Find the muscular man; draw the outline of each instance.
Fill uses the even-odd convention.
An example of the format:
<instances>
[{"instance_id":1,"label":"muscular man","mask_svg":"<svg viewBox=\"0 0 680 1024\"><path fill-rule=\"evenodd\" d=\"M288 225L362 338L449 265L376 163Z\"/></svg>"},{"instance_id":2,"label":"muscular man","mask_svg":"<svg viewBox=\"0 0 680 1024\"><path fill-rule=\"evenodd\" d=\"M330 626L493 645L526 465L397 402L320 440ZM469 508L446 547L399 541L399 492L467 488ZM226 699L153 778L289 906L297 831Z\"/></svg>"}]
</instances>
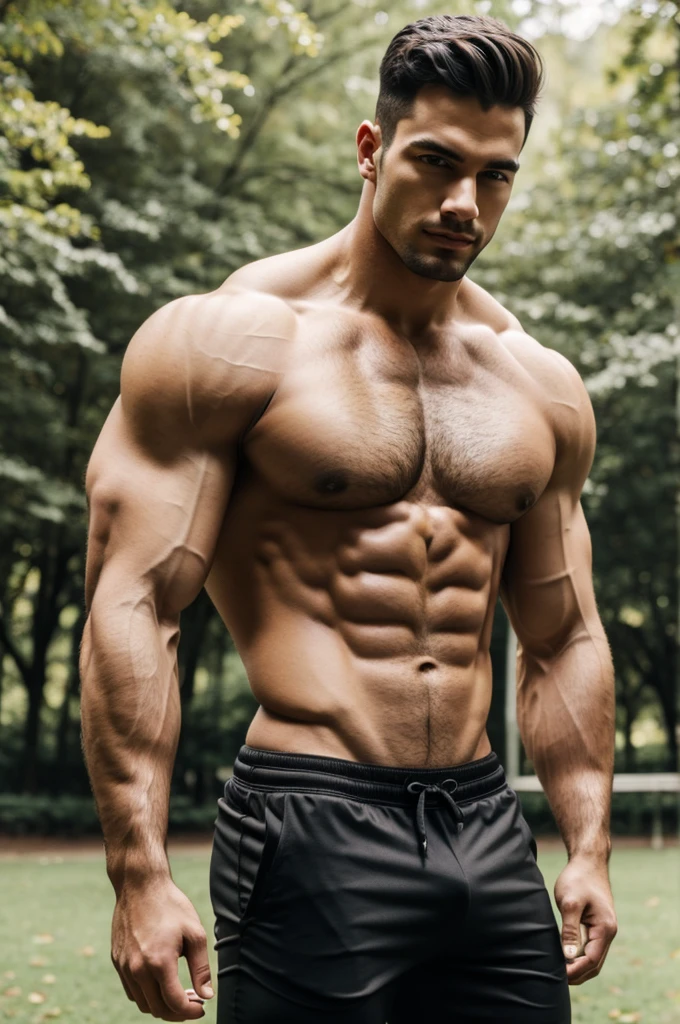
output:
<instances>
[{"instance_id":1,"label":"muscular man","mask_svg":"<svg viewBox=\"0 0 680 1024\"><path fill-rule=\"evenodd\" d=\"M417 1024L422 1021L564 1024L570 1020L568 986L598 974L616 929L607 869L614 710L611 660L593 596L589 538L579 498L594 452L594 417L583 383L566 359L529 338L515 318L465 274L492 237L509 199L540 83L540 61L532 47L493 19L446 16L421 20L398 33L383 59L376 123L365 120L356 133L363 192L355 220L322 243L244 266L213 293L179 298L155 313L135 334L123 362L121 390L95 448L86 477L91 516L86 588L89 613L82 649L83 743L105 837L108 873L116 893L111 953L127 994L141 1011L171 1022L204 1016L199 997L211 996L206 938L196 911L172 881L165 848L169 787L180 726L176 655L181 612L205 586L238 648L259 706L218 810L210 874L219 968L217 1024ZM536 859L536 846L486 734L491 691L490 634L499 591L520 641L518 706L521 735L556 816L570 858L555 887L563 922L560 936ZM187 956L195 990L183 991L176 971L179 955ZM576 956L582 923L589 936L583 952Z\"/></svg>"}]
</instances>

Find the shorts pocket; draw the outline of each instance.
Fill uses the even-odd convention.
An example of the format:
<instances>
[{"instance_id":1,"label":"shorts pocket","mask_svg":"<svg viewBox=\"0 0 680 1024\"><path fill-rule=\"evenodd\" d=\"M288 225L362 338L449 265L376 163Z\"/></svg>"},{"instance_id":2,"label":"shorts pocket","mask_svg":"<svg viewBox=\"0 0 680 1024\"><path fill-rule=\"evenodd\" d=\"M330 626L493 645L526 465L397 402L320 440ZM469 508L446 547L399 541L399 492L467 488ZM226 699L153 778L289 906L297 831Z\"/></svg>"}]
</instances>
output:
<instances>
[{"instance_id":1,"label":"shorts pocket","mask_svg":"<svg viewBox=\"0 0 680 1024\"><path fill-rule=\"evenodd\" d=\"M531 851L534 860L537 860L537 845L530 827L520 809L519 818L520 826Z\"/></svg>"},{"instance_id":2,"label":"shorts pocket","mask_svg":"<svg viewBox=\"0 0 680 1024\"><path fill-rule=\"evenodd\" d=\"M239 912L242 920L251 916L264 897L273 873L282 838L287 794L279 792L267 793L248 789L233 781L227 795L228 803L239 813L238 826L237 873L236 886Z\"/></svg>"}]
</instances>

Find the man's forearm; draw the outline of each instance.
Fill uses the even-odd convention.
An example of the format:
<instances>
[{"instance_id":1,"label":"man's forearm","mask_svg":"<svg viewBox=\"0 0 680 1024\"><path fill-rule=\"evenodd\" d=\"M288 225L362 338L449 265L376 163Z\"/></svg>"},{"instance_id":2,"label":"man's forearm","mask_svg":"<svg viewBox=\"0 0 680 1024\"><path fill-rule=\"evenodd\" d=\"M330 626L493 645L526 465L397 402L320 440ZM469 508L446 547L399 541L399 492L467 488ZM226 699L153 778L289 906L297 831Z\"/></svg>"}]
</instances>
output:
<instances>
[{"instance_id":1,"label":"man's forearm","mask_svg":"<svg viewBox=\"0 0 680 1024\"><path fill-rule=\"evenodd\" d=\"M83 749L104 837L108 874L117 893L124 884L144 884L154 876L170 876L166 844L170 784L181 722L176 655L178 626L159 624L153 607L148 602L118 601L97 592L86 624L81 649L82 698L81 703Z\"/></svg>"},{"instance_id":2,"label":"man's forearm","mask_svg":"<svg viewBox=\"0 0 680 1024\"><path fill-rule=\"evenodd\" d=\"M523 649L520 656L518 695L518 723L525 747L548 798L570 856L581 855L608 858L615 729L614 675L609 648L604 634L584 632L572 639L557 656L541 657Z\"/></svg>"}]
</instances>

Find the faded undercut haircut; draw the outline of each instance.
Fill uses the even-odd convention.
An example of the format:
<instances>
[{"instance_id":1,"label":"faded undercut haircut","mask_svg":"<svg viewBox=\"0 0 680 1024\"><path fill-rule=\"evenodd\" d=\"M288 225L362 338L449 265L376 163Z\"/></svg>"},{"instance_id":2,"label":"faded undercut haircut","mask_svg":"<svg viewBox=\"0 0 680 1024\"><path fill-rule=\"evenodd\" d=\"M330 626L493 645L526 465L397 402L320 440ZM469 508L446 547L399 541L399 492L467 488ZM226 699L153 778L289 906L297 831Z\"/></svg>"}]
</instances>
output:
<instances>
[{"instance_id":1,"label":"faded undercut haircut","mask_svg":"<svg viewBox=\"0 0 680 1024\"><path fill-rule=\"evenodd\" d=\"M427 84L445 85L457 96L476 98L485 111L495 104L523 108L525 119L525 142L533 119L544 76L543 64L539 54L529 41L514 33L502 22L489 17L438 15L421 19L406 26L396 34L390 43L380 64L380 87L375 117L381 128L383 148L387 149L393 140L399 120L409 115L419 90Z\"/></svg>"}]
</instances>

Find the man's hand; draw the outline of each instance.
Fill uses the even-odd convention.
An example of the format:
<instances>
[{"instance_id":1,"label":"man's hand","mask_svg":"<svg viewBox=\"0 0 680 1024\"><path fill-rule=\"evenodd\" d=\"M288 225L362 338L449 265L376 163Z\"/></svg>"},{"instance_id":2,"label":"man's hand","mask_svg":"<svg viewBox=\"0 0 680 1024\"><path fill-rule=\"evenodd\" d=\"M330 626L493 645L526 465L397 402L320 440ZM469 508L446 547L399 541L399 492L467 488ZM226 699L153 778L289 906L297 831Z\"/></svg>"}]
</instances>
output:
<instances>
[{"instance_id":1,"label":"man's hand","mask_svg":"<svg viewBox=\"0 0 680 1024\"><path fill-rule=\"evenodd\" d=\"M140 1010L162 1020L174 1022L204 1018L203 1000L214 995L211 985L206 935L196 911L190 901L169 878L138 885L123 885L118 892L112 927L112 960L120 976L128 998L137 1003ZM184 990L178 977L178 960L180 956L186 957L194 989Z\"/></svg>"},{"instance_id":2,"label":"man's hand","mask_svg":"<svg viewBox=\"0 0 680 1024\"><path fill-rule=\"evenodd\" d=\"M574 855L555 883L555 898L562 917L562 944L567 966L568 983L574 985L581 984L599 974L611 944L617 932L616 918L606 864L601 858L596 859ZM576 956L581 941L580 928L582 923L587 930L587 938L583 955Z\"/></svg>"}]
</instances>

